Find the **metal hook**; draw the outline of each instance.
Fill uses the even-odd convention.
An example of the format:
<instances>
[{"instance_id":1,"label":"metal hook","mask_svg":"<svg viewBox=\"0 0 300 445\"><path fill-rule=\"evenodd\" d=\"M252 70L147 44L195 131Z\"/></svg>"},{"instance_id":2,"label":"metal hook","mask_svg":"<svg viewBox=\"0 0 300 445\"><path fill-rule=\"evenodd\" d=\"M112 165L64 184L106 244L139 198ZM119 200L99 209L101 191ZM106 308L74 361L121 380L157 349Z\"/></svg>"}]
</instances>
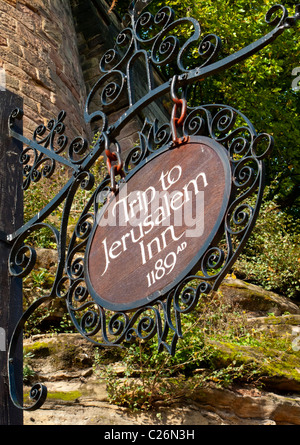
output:
<instances>
[{"instance_id":1,"label":"metal hook","mask_svg":"<svg viewBox=\"0 0 300 445\"><path fill-rule=\"evenodd\" d=\"M111 179L111 191L115 193L116 192L118 187L117 186L115 178L118 174L119 175L124 179L125 175L123 168L123 162L121 158L121 149L119 144L117 141L113 141L116 147L116 151L112 152L110 151L109 146L109 139L107 135L108 134L103 133L105 141L105 153L107 157L106 163L109 175L110 175ZM117 162L117 164L113 165L112 166L112 162Z\"/></svg>"},{"instance_id":2,"label":"metal hook","mask_svg":"<svg viewBox=\"0 0 300 445\"><path fill-rule=\"evenodd\" d=\"M171 116L171 121L172 139L174 144L177 145L181 143L187 142L189 138L186 136L180 139L177 135L177 127L181 126L186 118L187 112L187 101L185 97L178 98L175 92L175 87L178 77L176 74L172 79L171 86L171 97L174 103ZM180 117L176 117L179 105L181 109Z\"/></svg>"}]
</instances>

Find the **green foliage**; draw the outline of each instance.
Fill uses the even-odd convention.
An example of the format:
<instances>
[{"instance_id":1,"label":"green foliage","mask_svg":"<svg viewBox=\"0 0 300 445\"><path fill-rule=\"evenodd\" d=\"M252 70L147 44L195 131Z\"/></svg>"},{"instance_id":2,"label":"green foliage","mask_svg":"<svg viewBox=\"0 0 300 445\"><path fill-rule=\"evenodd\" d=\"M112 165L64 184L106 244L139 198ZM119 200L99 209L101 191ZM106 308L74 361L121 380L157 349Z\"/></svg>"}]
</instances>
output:
<instances>
[{"instance_id":1,"label":"green foliage","mask_svg":"<svg viewBox=\"0 0 300 445\"><path fill-rule=\"evenodd\" d=\"M39 293L41 297L42 296L46 293L49 288L50 290L52 286L54 281L54 277L50 274L48 270L44 268L40 268L40 269L32 271L31 275L23 280L24 286L29 285L30 285L31 290L40 292Z\"/></svg>"},{"instance_id":2,"label":"green foliage","mask_svg":"<svg viewBox=\"0 0 300 445\"><path fill-rule=\"evenodd\" d=\"M235 384L247 383L262 387L264 378L281 376L299 381L299 374L294 369L299 367L299 355L293 348L292 338L290 334L283 335L281 331L273 329L273 317L275 327L278 317L270 316L269 329L262 330L260 326L250 325L247 321L248 314L238 307L229 303L219 291L209 296L202 296L196 309L191 313L182 318L183 338L179 340L175 354L172 358L166 351L158 352L155 338L149 343L138 342L119 352L117 357L113 357L109 365L106 350L98 350L95 359L95 368L105 380L110 403L134 410L154 410L163 405L169 405L180 400L192 399L196 392L207 386L231 387Z\"/></svg>"},{"instance_id":3,"label":"green foliage","mask_svg":"<svg viewBox=\"0 0 300 445\"><path fill-rule=\"evenodd\" d=\"M44 181L42 179L40 182L31 184L29 189L24 192L24 223L26 223L48 204L58 192L66 181L65 169L63 167L59 173L54 176L54 177ZM37 231L36 231L28 236L25 242L29 245L35 245L42 248L56 248L56 244L54 234L50 228L45 227ZM45 220L46 223L51 223L55 222L54 226L57 230L59 227L59 218L61 214L61 208L53 212L52 219L51 217Z\"/></svg>"},{"instance_id":4,"label":"green foliage","mask_svg":"<svg viewBox=\"0 0 300 445\"><path fill-rule=\"evenodd\" d=\"M228 386L236 380L245 378L249 380L255 377L256 371L254 366L232 360L218 368L216 364L216 358L217 352L207 340L212 339L218 339L220 335L230 341L244 340L247 336L244 314L224 303L221 293L217 293L208 299L204 297L196 311L182 319L183 337L179 342L174 357L170 356L166 351L158 352L156 339L146 343L140 341L133 344L124 351L120 357L122 372L121 377L116 366L104 364L101 351L98 351L95 357L95 368L105 380L110 402L122 406L135 410L146 410L153 409L162 404L170 404L179 399L186 399L197 388L212 382L220 386Z\"/></svg>"},{"instance_id":5,"label":"green foliage","mask_svg":"<svg viewBox=\"0 0 300 445\"><path fill-rule=\"evenodd\" d=\"M276 146L268 165L269 182L273 184L271 199L275 200L285 207L288 203L289 211L299 218L300 168L300 91L292 90L292 70L300 65L300 50L299 23L297 28L287 30L272 44L262 50L254 56L224 72L206 80L197 86L193 94L194 105L200 105L206 103L223 103L233 106L246 114L259 132L268 132L274 136ZM180 18L189 15L195 18L201 23L202 37L213 32L223 40L222 57L232 54L248 45L270 31L265 21L265 14L274 3L272 0L254 0L250 2L245 0L209 0L205 2L196 2L189 0L169 0L165 2L153 1L151 7L153 11L165 5L171 6ZM294 14L295 2L284 2L290 13ZM293 195L291 202L287 199Z\"/></svg>"},{"instance_id":6,"label":"green foliage","mask_svg":"<svg viewBox=\"0 0 300 445\"><path fill-rule=\"evenodd\" d=\"M70 171L63 166L57 166L55 172L51 178L42 180L36 183L31 183L30 187L24 192L24 223L28 222L44 208L59 193L70 177ZM26 244L42 248L57 249L54 233L50 228L45 227L30 234L26 240ZM79 187L75 195L69 217L68 224L69 228L74 228L85 206L88 202L94 189L90 191L86 191ZM60 230L61 221L64 207L64 201L43 221L55 229ZM106 173L106 170L103 156L100 156L91 169L91 173L94 175L96 186L102 181ZM93 147L100 135L99 131L94 136L93 140L91 144L91 148Z\"/></svg>"},{"instance_id":7,"label":"green foliage","mask_svg":"<svg viewBox=\"0 0 300 445\"><path fill-rule=\"evenodd\" d=\"M233 106L248 116L258 132L268 132L275 138L275 148L270 158L266 161L268 186L264 207L254 233L237 266L238 273L243 277L270 290L276 291L290 297L299 297L299 260L300 176L300 92L292 89L293 69L300 66L299 21L297 27L286 30L276 41L245 61L196 85L190 96L194 106L209 103L223 103ZM272 0L254 0L250 2L243 0L209 0L205 2L195 2L191 0L168 0L164 2L154 0L150 6L153 13L165 5L173 8L176 12L177 17L192 16L201 23L202 37L213 32L222 39L222 58L241 49L263 36L270 30L265 20L265 14L274 3ZM295 2L284 2L290 14L295 13Z\"/></svg>"},{"instance_id":8,"label":"green foliage","mask_svg":"<svg viewBox=\"0 0 300 445\"><path fill-rule=\"evenodd\" d=\"M67 314L67 309L64 301L56 299L37 308L27 321L24 327L23 333L26 338L31 337L29 336L45 333L58 333L62 332L66 333L74 332L75 330L74 326ZM54 275L45 268L40 268L32 270L31 274L23 279L24 306L24 310L27 310L34 300L49 294L54 283Z\"/></svg>"},{"instance_id":9,"label":"green foliage","mask_svg":"<svg viewBox=\"0 0 300 445\"><path fill-rule=\"evenodd\" d=\"M268 290L272 290L288 297L296 298L300 298L300 264L299 223L290 215L281 211L274 202L268 201L263 204L260 215L253 232L243 252L234 267L236 274L242 278L250 281L263 287Z\"/></svg>"},{"instance_id":10,"label":"green foliage","mask_svg":"<svg viewBox=\"0 0 300 445\"><path fill-rule=\"evenodd\" d=\"M47 398L53 400L62 400L66 402L74 402L83 394L79 391L70 391L66 392L60 391L62 392L56 391L52 391L54 392L48 392L47 394Z\"/></svg>"},{"instance_id":11,"label":"green foliage","mask_svg":"<svg viewBox=\"0 0 300 445\"><path fill-rule=\"evenodd\" d=\"M34 356L35 355L31 352L27 352L23 351L23 379L24 383L29 383L31 379L35 376L36 373L35 372L30 365L30 358L31 360Z\"/></svg>"},{"instance_id":12,"label":"green foliage","mask_svg":"<svg viewBox=\"0 0 300 445\"><path fill-rule=\"evenodd\" d=\"M265 203L253 235L236 266L236 272L242 277L266 288L291 297L299 298L299 227L300 208L300 91L292 89L292 83L294 79L293 70L300 66L300 54L299 21L295 28L288 29L272 43L255 55L225 71L192 86L189 97L190 105L195 106L207 103L223 103L235 107L245 114L255 126L257 132L268 132L274 137L275 143L274 151L266 162L267 166L268 186ZM273 0L208 0L204 2L189 0L153 0L147 8L154 14L161 8L169 6L176 12L176 18L191 16L200 22L202 34L200 40L207 35L213 33L222 39L222 50L221 57L225 57L245 47L268 33L271 29L265 20L266 13L275 4ZM186 62L189 67L202 65L203 61L198 53L199 41L189 52ZM180 27L170 32L179 36L180 41L186 40L194 30ZM289 1L284 3L290 15L294 15L296 2ZM164 71L167 76L173 75L173 67L167 66Z\"/></svg>"}]
</instances>

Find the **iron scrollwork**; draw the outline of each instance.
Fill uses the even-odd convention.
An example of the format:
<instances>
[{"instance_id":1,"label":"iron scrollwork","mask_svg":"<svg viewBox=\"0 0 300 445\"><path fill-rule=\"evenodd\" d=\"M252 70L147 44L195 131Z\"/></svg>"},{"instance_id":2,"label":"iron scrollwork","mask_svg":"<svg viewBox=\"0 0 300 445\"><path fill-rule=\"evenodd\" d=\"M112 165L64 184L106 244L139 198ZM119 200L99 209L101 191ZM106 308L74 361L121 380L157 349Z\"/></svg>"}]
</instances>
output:
<instances>
[{"instance_id":1,"label":"iron scrollwork","mask_svg":"<svg viewBox=\"0 0 300 445\"><path fill-rule=\"evenodd\" d=\"M37 127L31 140L17 133L14 128L14 120L22 118L22 110L13 110L9 122L10 135L24 143L24 148L20 161L24 167L24 190L28 189L32 183L52 177L58 163L68 169L67 181L60 191L39 213L6 239L12 244L8 267L12 276L27 277L36 263L37 255L35 248L25 244L29 235L46 227L52 231L57 247L57 268L52 287L48 294L39 298L26 310L15 329L8 353L10 392L13 403L21 409L32 410L41 406L47 397L44 385L35 385L31 390L32 405L25 408L16 396L14 374L14 355L16 343L28 318L41 305L57 299L64 299L71 319L78 332L97 346L116 346L138 339L147 340L156 336L159 350L165 349L171 354L175 353L176 344L181 335L181 317L195 308L201 296L217 289L228 270L234 262L248 238L258 214L264 186L264 169L263 160L269 153L274 143L270 134L257 134L248 118L233 107L221 104L205 104L195 107L187 107L181 127L182 137L205 136L223 145L227 152L232 168L233 196L222 224L222 236L203 255L198 273L187 277L163 298L129 313L125 311L108 311L93 300L86 286L84 263L85 250L100 206L116 188L109 173L97 186L91 170L105 151L109 152L111 144L119 148L118 137L121 131L133 117L142 115L143 110L174 88L175 75L177 88L185 94L187 86L226 69L256 53L269 44L300 18L300 5L296 6L294 16L290 17L283 5L275 5L266 13L266 21L273 29L262 38L236 53L220 59L221 40L213 33L201 38L201 25L191 17L176 20L173 11L165 6L154 16L137 8L134 1L126 19L126 27L117 37L115 47L104 54L100 61L101 76L87 98L84 114L87 123L100 120L100 134L92 148L83 137L77 137L70 142L65 134L65 112L61 113L47 124ZM125 177L149 156L167 145L174 145L171 119L162 123L146 116L138 136L139 142L121 159ZM69 238L67 232L72 204L79 189L89 191L90 195ZM134 69L139 60L147 80L145 89L140 97L135 89ZM109 112L121 98L125 96L126 110L115 122L109 124ZM59 206L63 206L59 229L44 220ZM185 55L198 44L198 57L196 66L187 65ZM173 32L186 25L194 31L185 38L175 36ZM111 161L119 160L118 151L111 153ZM158 76L168 79L156 86L155 80ZM249 197L254 197L254 207L249 204Z\"/></svg>"}]
</instances>

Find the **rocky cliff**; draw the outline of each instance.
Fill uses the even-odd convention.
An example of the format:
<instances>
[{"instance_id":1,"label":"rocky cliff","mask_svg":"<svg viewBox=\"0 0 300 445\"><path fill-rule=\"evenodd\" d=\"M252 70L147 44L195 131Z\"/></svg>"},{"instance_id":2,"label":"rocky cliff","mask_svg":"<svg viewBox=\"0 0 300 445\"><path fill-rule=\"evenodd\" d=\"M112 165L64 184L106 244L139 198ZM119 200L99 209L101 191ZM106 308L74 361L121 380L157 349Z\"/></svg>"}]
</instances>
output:
<instances>
[{"instance_id":1,"label":"rocky cliff","mask_svg":"<svg viewBox=\"0 0 300 445\"><path fill-rule=\"evenodd\" d=\"M36 374L34 378L44 382L48 386L49 394L48 400L42 409L33 413L25 413L25 424L66 424L141 425L145 424L180 425L300 425L300 310L297 304L281 296L266 291L259 287L229 277L224 282L219 293L219 304L233 307L245 315L246 324L251 340L247 341L247 337L230 340L222 339L222 331L218 340L209 335L205 336L205 347L210 347L214 352L214 372L207 374L207 378L202 378L209 371L205 367L193 370L193 375L186 379L188 391L177 390L155 401L151 410L142 410L137 412L109 402L109 396L105 380L100 377L95 366L95 348L78 334L39 335L25 340L24 345L26 354L31 353L31 358L26 362ZM102 363L104 367L111 366L118 385L126 384L126 368L117 354L108 355ZM229 374L230 369L244 370L228 382L221 378L225 371ZM255 374L243 371L256 369ZM138 385L140 375L134 377Z\"/></svg>"}]
</instances>

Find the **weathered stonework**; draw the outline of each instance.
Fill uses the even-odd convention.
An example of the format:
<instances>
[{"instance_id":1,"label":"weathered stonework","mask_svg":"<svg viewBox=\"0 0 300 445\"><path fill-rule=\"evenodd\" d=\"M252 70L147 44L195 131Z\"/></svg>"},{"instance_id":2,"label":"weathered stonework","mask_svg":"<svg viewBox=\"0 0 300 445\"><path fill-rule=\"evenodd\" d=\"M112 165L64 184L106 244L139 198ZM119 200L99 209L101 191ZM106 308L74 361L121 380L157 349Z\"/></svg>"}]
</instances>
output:
<instances>
[{"instance_id":1,"label":"weathered stonework","mask_svg":"<svg viewBox=\"0 0 300 445\"><path fill-rule=\"evenodd\" d=\"M60 110L64 109L67 113L67 130L71 137L81 134L88 136L83 120L83 109L86 97L85 85L81 67L79 61L79 55L73 19L69 1L53 0L0 0L0 67L5 70L6 80L6 88L20 95L24 100L24 132L25 136L31 136L37 125L57 116Z\"/></svg>"},{"instance_id":2,"label":"weathered stonework","mask_svg":"<svg viewBox=\"0 0 300 445\"><path fill-rule=\"evenodd\" d=\"M99 61L106 50L113 47L115 39L121 28L121 18L113 13L107 14L112 2L102 0L0 0L0 72L5 74L5 87L22 97L24 101L24 136L31 138L36 127L42 123L46 124L49 120L56 117L62 109L68 114L65 120L67 136L71 139L80 134L91 141L92 133L98 129L85 124L83 116L85 103L88 93L101 75ZM142 122L137 117L121 133L119 139L124 153L137 142L137 133ZM115 121L123 112L124 104L120 103L117 108L111 110L110 120Z\"/></svg>"},{"instance_id":3,"label":"weathered stonework","mask_svg":"<svg viewBox=\"0 0 300 445\"><path fill-rule=\"evenodd\" d=\"M114 40L121 28L121 19L116 14L112 13L108 14L109 6L109 2L97 0L93 1L89 0L70 0L71 8L77 37L79 58L86 86L87 92L89 92L100 76L99 62L104 52L114 46Z\"/></svg>"},{"instance_id":4,"label":"weathered stonework","mask_svg":"<svg viewBox=\"0 0 300 445\"><path fill-rule=\"evenodd\" d=\"M122 28L121 18L116 13L108 13L111 3L110 1L100 0L70 0L70 3L74 21L78 45L79 59L81 66L87 94L89 93L102 74L99 67L100 59L107 50L114 47L116 37ZM123 129L118 139L122 147L123 153L132 148L137 141L137 131L140 130L142 122L136 117L132 122ZM120 102L110 113L109 120L110 124L116 121L124 112L123 107L127 104ZM97 131L97 125L92 127L92 131ZM100 104L94 103L95 111Z\"/></svg>"}]
</instances>

